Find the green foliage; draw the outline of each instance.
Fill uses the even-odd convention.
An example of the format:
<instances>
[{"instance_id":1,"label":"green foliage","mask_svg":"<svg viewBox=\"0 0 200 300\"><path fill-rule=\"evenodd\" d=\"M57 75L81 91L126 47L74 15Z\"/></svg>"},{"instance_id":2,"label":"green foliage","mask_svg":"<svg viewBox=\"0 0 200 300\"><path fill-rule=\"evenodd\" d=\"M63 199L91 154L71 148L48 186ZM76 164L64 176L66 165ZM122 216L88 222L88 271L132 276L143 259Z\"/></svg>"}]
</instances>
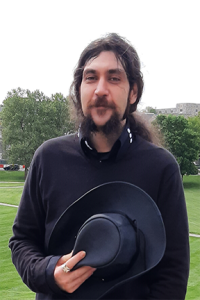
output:
<instances>
[{"instance_id":1,"label":"green foliage","mask_svg":"<svg viewBox=\"0 0 200 300\"><path fill-rule=\"evenodd\" d=\"M157 114L156 108L150 107L152 106L147 106L144 110L144 112L148 113L152 113Z\"/></svg>"},{"instance_id":2,"label":"green foliage","mask_svg":"<svg viewBox=\"0 0 200 300\"><path fill-rule=\"evenodd\" d=\"M200 111L198 115L198 116L193 117L189 117L188 120L188 124L190 129L197 133L197 139L199 146L199 154L200 152Z\"/></svg>"},{"instance_id":3,"label":"green foliage","mask_svg":"<svg viewBox=\"0 0 200 300\"><path fill-rule=\"evenodd\" d=\"M182 176L185 174L189 175L190 174L198 174L193 162L198 159L199 149L199 135L200 133L195 131L190 125L188 120L182 116L178 116L178 117L170 115L168 116L162 115L158 115L154 124L156 124L163 135L166 143L166 147L176 158L180 166Z\"/></svg>"},{"instance_id":4,"label":"green foliage","mask_svg":"<svg viewBox=\"0 0 200 300\"><path fill-rule=\"evenodd\" d=\"M4 101L4 105L2 113L2 123L3 129L2 133L3 139L3 144L6 154L9 163L21 164L29 167L32 158L35 151L45 140L66 134L74 130L74 125L70 122L69 111L69 106L68 99L61 94L52 95L51 98L46 97L43 93L37 90L32 92L18 88L17 90L13 90L8 93L7 97Z\"/></svg>"}]
</instances>

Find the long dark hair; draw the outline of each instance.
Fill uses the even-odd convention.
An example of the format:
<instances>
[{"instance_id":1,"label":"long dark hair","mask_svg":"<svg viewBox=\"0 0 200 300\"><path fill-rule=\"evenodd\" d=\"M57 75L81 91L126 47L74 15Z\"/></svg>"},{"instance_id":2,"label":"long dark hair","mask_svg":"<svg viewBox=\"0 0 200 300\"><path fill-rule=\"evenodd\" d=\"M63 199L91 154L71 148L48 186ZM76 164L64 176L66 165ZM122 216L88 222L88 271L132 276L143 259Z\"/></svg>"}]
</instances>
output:
<instances>
[{"instance_id":1,"label":"long dark hair","mask_svg":"<svg viewBox=\"0 0 200 300\"><path fill-rule=\"evenodd\" d=\"M133 89L134 84L138 85L137 86L137 97L136 102L128 106L128 110L126 113L126 118L128 118L132 128L132 131L140 135L147 140L152 142L153 141L151 132L143 123L139 121L138 116L136 119L133 114L136 110L139 102L142 95L144 83L143 80L143 76L141 72L141 67L140 60L136 51L129 41L115 33L111 33L103 37L93 41L84 49L80 57L76 68L74 72L74 79L72 83L70 88L70 92L69 96L75 107L77 115L81 121L83 114L81 105L80 90L80 86L82 81L83 71L85 66L90 59L98 57L99 54L104 51L111 51L116 55L116 59L120 61L126 73L129 82L130 90Z\"/></svg>"}]
</instances>

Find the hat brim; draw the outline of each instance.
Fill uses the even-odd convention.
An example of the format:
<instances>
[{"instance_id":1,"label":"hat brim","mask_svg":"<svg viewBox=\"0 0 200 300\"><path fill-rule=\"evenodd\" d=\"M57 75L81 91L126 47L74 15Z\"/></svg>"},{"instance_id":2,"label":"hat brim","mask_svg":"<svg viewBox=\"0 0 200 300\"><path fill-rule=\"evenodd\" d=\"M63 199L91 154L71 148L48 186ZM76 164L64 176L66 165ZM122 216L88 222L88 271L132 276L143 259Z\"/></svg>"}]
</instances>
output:
<instances>
[{"instance_id":1,"label":"hat brim","mask_svg":"<svg viewBox=\"0 0 200 300\"><path fill-rule=\"evenodd\" d=\"M97 299L118 285L128 280L136 278L145 273L157 265L163 256L165 251L166 243L165 230L161 214L157 206L150 196L145 192L143 190L132 184L124 182L109 182L96 187L85 194L67 208L58 220L55 225L50 236L48 246L48 255L63 255L71 252L74 246L76 235L79 229L86 220L95 214L104 213L120 212L126 215L131 219L137 221L137 226L143 233L145 240L145 245L144 252L146 265L145 270L140 271L140 269L133 266L123 275L114 280L111 280L106 282L92 276L73 293L70 295L70 299Z\"/></svg>"}]
</instances>

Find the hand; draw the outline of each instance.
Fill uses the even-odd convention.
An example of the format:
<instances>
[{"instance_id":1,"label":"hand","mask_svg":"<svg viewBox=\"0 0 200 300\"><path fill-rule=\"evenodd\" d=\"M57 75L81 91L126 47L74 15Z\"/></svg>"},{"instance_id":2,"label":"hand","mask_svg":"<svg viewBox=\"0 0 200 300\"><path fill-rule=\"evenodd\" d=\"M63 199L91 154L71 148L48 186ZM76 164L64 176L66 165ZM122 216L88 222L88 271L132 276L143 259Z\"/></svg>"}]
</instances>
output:
<instances>
[{"instance_id":1,"label":"hand","mask_svg":"<svg viewBox=\"0 0 200 300\"><path fill-rule=\"evenodd\" d=\"M58 261L55 268L54 273L54 277L57 284L61 289L69 293L73 293L83 282L91 276L96 269L88 266L84 266L77 269L73 271L67 272L67 273L62 270L62 265L67 262L68 269L72 269L79 261L85 257L86 253L82 251L73 256L72 258L72 253L62 256Z\"/></svg>"}]
</instances>

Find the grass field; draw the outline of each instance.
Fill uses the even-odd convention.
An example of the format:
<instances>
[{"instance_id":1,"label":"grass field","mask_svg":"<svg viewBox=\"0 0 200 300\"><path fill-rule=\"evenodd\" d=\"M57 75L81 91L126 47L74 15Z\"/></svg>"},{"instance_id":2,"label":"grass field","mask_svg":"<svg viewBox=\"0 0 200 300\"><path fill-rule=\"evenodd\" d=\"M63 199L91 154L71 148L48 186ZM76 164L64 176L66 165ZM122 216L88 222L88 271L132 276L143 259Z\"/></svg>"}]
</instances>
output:
<instances>
[{"instance_id":1,"label":"grass field","mask_svg":"<svg viewBox=\"0 0 200 300\"><path fill-rule=\"evenodd\" d=\"M24 182L25 172L23 171L0 171L0 182L3 181L11 182L14 181L20 182Z\"/></svg>"},{"instance_id":2,"label":"grass field","mask_svg":"<svg viewBox=\"0 0 200 300\"><path fill-rule=\"evenodd\" d=\"M0 279L0 299L19 300L24 299L28 300L32 300L35 298L34 294L23 284L20 277L15 269L15 268L11 261L11 255L10 250L8 247L8 240L11 236L12 232L11 227L12 229L12 224L17 211L17 208L10 207L0 206L0 225L1 231L0 254L1 257L0 262L0 268L1 272Z\"/></svg>"},{"instance_id":3,"label":"grass field","mask_svg":"<svg viewBox=\"0 0 200 300\"><path fill-rule=\"evenodd\" d=\"M13 300L31 300L35 299L35 294L28 289L22 282L11 261L11 255L8 246L8 241L12 233L11 229L17 210L17 208L12 207L0 206L0 226L1 230L0 241L0 294L0 299ZM184 176L184 187L186 198L189 220L190 232L200 234L200 176ZM190 265L190 274L187 293L186 300L199 300L200 298L200 238L190 237L191 260ZM24 173L22 172L9 172L13 175L7 175L1 177L1 172L5 172L0 170L0 202L16 205L20 204L19 203L22 191L22 187L17 188L17 186L23 186L23 180L19 180L19 176L13 173ZM6 181L10 181L10 183L2 183L2 177L4 177ZM15 181L14 178L16 178L16 181L21 182L20 184L11 182ZM9 177L10 180L6 179Z\"/></svg>"},{"instance_id":4,"label":"grass field","mask_svg":"<svg viewBox=\"0 0 200 300\"><path fill-rule=\"evenodd\" d=\"M193 233L200 234L200 176L184 176L183 182L185 195L189 220L189 228L191 233Z\"/></svg>"},{"instance_id":5,"label":"grass field","mask_svg":"<svg viewBox=\"0 0 200 300\"><path fill-rule=\"evenodd\" d=\"M21 186L23 189L24 183L25 182L0 182L0 187L17 187L17 188Z\"/></svg>"}]
</instances>

